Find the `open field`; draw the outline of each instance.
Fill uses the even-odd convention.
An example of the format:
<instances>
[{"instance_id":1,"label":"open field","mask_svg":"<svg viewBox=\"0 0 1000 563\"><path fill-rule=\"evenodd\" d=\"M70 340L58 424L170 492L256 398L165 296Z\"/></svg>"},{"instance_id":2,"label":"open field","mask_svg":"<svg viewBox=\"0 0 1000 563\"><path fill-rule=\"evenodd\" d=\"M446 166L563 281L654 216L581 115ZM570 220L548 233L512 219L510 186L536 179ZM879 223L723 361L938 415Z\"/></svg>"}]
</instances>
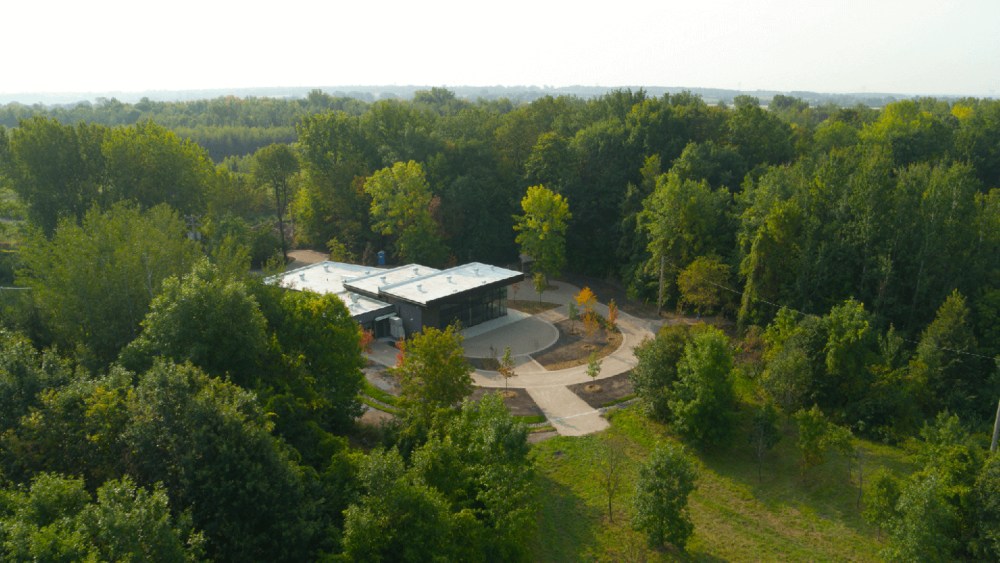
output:
<instances>
[{"instance_id":1,"label":"open field","mask_svg":"<svg viewBox=\"0 0 1000 563\"><path fill-rule=\"evenodd\" d=\"M600 560L606 561L641 560L755 561L794 560L823 561L829 560L878 561L881 544L876 530L863 522L858 507L858 468L848 469L847 461L832 454L826 462L801 476L793 432L789 431L764 462L763 477L759 479L756 461L740 437L728 451L716 453L690 452L696 457L699 470L698 487L690 499L689 508L695 527L686 554L675 550L651 550L629 524L631 497L638 469L656 443L674 440L665 426L650 421L633 406L613 413L609 431L580 438L557 437L534 445L532 453L537 468L539 535L531 549L539 561ZM596 463L606 442L612 438L624 440L627 459L623 472L624 481L614 501L614 522L608 520L606 497L599 484ZM864 475L871 475L878 466L904 471L910 469L903 453L893 448L859 442L864 451Z\"/></svg>"}]
</instances>

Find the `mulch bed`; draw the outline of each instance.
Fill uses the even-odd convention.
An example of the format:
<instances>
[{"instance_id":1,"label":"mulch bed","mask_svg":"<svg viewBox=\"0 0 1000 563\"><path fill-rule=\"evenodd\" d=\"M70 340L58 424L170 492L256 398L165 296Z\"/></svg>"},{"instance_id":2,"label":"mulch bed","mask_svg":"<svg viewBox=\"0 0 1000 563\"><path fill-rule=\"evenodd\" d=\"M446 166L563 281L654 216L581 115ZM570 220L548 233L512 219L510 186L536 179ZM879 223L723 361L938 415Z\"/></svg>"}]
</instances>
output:
<instances>
[{"instance_id":1,"label":"mulch bed","mask_svg":"<svg viewBox=\"0 0 1000 563\"><path fill-rule=\"evenodd\" d=\"M590 354L596 351L598 357L602 358L614 352L622 344L622 336L620 332L612 332L606 340L604 329L597 329L592 337L588 337L584 334L582 321L575 321L576 333L570 333L574 323L566 319L555 324L559 334L557 343L541 352L532 355L533 359L548 370L557 370L587 364Z\"/></svg>"},{"instance_id":2,"label":"mulch bed","mask_svg":"<svg viewBox=\"0 0 1000 563\"><path fill-rule=\"evenodd\" d=\"M560 304L543 301L519 300L508 300L507 305L508 308L520 311L532 315L556 308L560 306Z\"/></svg>"},{"instance_id":3,"label":"mulch bed","mask_svg":"<svg viewBox=\"0 0 1000 563\"><path fill-rule=\"evenodd\" d=\"M511 414L515 416L530 416L543 415L542 411L524 389L518 389L510 388L509 393L515 395L511 397L504 397L504 402ZM491 388L475 387L470 398L477 401L488 393L504 392L503 388Z\"/></svg>"},{"instance_id":4,"label":"mulch bed","mask_svg":"<svg viewBox=\"0 0 1000 563\"><path fill-rule=\"evenodd\" d=\"M599 379L594 383L588 382L571 385L567 387L595 409L600 408L611 402L634 393L632 384L629 378L629 371L624 373L603 379ZM600 391L588 391L587 388L593 385L600 385Z\"/></svg>"}]
</instances>

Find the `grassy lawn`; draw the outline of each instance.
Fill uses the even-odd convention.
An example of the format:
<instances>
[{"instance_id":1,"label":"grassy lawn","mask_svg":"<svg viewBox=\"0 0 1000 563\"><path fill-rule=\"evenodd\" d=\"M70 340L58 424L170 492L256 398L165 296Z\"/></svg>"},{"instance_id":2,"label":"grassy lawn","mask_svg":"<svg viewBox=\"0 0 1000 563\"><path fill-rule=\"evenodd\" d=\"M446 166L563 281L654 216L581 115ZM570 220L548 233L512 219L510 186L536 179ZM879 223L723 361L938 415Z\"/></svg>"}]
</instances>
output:
<instances>
[{"instance_id":1,"label":"grassy lawn","mask_svg":"<svg viewBox=\"0 0 1000 563\"><path fill-rule=\"evenodd\" d=\"M629 528L631 496L638 468L657 442L673 440L665 426L649 421L633 406L612 414L610 430L582 438L558 437L533 445L532 454L537 466L539 535L531 549L537 561L606 560L731 560L735 561L762 560L879 560L880 543L876 530L864 523L857 508L858 484L857 466L849 469L846 461L835 454L803 476L800 472L794 434L790 430L765 461L760 479L755 458L739 437L725 453L695 453L699 469L698 487L691 497L689 507L695 530L685 553L670 549L660 551L647 549L643 537ZM596 462L606 440L617 435L625 442L628 461L622 471L624 481L614 500L614 522L608 520L606 497L597 478ZM902 451L859 441L864 453L864 476L872 475L878 466L904 471L910 469Z\"/></svg>"}]
</instances>

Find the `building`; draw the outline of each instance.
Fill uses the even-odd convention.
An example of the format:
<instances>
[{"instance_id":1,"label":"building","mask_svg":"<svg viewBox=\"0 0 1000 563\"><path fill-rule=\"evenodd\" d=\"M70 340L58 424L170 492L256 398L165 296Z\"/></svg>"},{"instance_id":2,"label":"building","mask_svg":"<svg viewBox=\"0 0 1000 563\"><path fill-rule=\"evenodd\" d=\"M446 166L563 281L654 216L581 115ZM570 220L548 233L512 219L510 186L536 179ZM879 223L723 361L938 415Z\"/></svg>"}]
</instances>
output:
<instances>
[{"instance_id":1,"label":"building","mask_svg":"<svg viewBox=\"0 0 1000 563\"><path fill-rule=\"evenodd\" d=\"M457 322L464 328L507 315L507 286L525 279L521 272L479 263L471 263L442 270L415 264L391 268L368 267L327 261L292 270L268 280L285 288L336 294L342 299L355 319L379 338L389 336L401 338L430 326L442 329Z\"/></svg>"}]
</instances>

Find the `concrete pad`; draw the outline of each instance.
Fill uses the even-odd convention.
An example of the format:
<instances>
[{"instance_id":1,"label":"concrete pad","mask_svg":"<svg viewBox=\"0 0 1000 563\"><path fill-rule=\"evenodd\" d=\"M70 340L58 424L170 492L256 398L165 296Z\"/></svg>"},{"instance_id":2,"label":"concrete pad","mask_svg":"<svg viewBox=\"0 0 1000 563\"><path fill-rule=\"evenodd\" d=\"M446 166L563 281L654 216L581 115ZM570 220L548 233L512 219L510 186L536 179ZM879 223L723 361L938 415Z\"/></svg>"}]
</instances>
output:
<instances>
[{"instance_id":1,"label":"concrete pad","mask_svg":"<svg viewBox=\"0 0 1000 563\"><path fill-rule=\"evenodd\" d=\"M610 425L600 414L598 410L593 409L584 401L565 386L556 385L543 387L532 387L525 389L560 435L569 436L580 436L604 430Z\"/></svg>"},{"instance_id":2,"label":"concrete pad","mask_svg":"<svg viewBox=\"0 0 1000 563\"><path fill-rule=\"evenodd\" d=\"M555 344L559 337L558 330L551 324L532 316L529 316L515 322L503 325L493 330L465 340L463 344L466 355L470 357L486 358L493 357L494 352L498 357L502 355L506 346L510 346L513 356L524 356L543 350Z\"/></svg>"}]
</instances>

